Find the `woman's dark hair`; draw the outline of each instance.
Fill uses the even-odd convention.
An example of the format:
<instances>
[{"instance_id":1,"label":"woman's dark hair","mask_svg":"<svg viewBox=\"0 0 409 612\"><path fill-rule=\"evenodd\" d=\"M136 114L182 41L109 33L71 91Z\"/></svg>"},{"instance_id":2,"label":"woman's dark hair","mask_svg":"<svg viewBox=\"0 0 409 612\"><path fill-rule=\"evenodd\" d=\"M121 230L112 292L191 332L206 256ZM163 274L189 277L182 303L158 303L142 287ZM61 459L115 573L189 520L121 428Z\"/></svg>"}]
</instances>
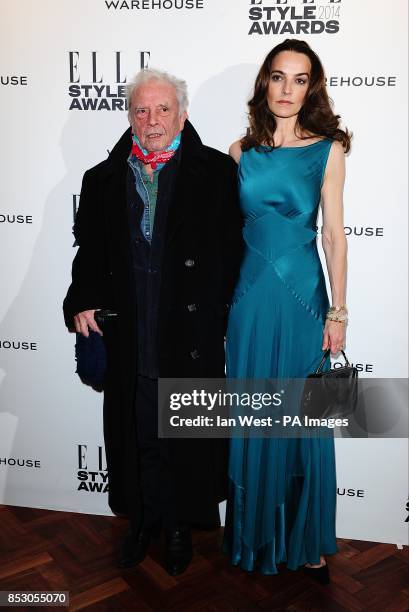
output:
<instances>
[{"instance_id":1,"label":"woman's dark hair","mask_svg":"<svg viewBox=\"0 0 409 612\"><path fill-rule=\"evenodd\" d=\"M304 132L331 138L341 142L346 153L350 150L352 134L340 128L340 115L335 115L332 109L331 102L326 89L325 74L322 64L318 56L305 41L294 39L287 39L273 48L266 57L256 78L253 97L248 103L249 109L249 127L246 134L241 140L242 151L262 144L274 146L274 133L276 129L276 119L268 107L267 93L271 76L271 66L274 58L283 51L291 51L304 54L308 57L311 63L311 71L308 88L303 105L298 114L295 132L301 139Z\"/></svg>"}]
</instances>

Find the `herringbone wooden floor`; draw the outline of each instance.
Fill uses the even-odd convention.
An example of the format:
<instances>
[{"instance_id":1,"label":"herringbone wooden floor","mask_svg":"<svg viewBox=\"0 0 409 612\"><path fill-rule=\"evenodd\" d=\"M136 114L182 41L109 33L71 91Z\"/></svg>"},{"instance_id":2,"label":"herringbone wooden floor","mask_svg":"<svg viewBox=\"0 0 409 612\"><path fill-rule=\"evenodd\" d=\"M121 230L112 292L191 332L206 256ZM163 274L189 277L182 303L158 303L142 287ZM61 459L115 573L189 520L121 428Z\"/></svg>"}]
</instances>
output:
<instances>
[{"instance_id":1,"label":"herringbone wooden floor","mask_svg":"<svg viewBox=\"0 0 409 612\"><path fill-rule=\"evenodd\" d=\"M195 555L192 564L181 577L171 578L161 566L161 541L153 542L149 555L139 567L122 571L115 568L114 563L117 547L127 528L126 520L115 518L6 506L0 506L0 590L65 590L70 592L70 610L119 611L123 610L189 612L251 612L255 610L300 612L311 611L339 612L369 610L373 612L405 612L409 609L408 548L397 550L396 546L349 540L338 540L340 552L329 559L332 580L329 586L323 587L311 581L300 572L289 571L284 568L278 576L264 576L246 573L230 566L220 549L222 530L207 532L195 531L193 535Z\"/></svg>"}]
</instances>

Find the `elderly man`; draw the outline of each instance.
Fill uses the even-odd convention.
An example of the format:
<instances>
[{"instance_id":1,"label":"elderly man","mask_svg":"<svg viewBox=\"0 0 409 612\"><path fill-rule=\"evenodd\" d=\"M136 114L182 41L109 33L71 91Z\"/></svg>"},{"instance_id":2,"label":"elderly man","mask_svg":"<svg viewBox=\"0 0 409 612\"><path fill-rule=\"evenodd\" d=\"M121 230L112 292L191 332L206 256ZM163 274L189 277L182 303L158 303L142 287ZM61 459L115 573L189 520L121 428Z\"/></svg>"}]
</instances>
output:
<instances>
[{"instance_id":1,"label":"elderly man","mask_svg":"<svg viewBox=\"0 0 409 612\"><path fill-rule=\"evenodd\" d=\"M129 122L131 126L123 135L106 160L85 173L74 231L79 248L73 263L72 280L64 305L66 325L87 337L90 330L101 333L94 317L96 310L108 308L118 312L117 321L106 326L104 336L108 357L108 368L104 392L104 431L109 483L109 503L113 512L130 516L130 529L121 548L119 566L124 567L138 564L146 556L151 537L165 531L165 567L172 576L184 571L192 557L190 526L215 527L220 525L218 503L226 497L227 471L227 446L225 440L158 440L157 377L224 377L224 338L227 312L238 272L242 249L241 221L236 194L236 166L228 156L203 145L197 133L187 119L187 91L185 82L160 71L144 70L128 85Z\"/></svg>"}]
</instances>

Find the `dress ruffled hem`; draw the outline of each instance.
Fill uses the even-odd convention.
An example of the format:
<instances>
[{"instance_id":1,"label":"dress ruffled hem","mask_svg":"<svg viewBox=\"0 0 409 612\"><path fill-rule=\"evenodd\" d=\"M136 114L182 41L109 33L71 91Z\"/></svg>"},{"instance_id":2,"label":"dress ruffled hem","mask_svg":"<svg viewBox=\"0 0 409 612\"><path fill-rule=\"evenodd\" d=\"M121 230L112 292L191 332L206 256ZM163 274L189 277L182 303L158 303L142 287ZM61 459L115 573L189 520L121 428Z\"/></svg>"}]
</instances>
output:
<instances>
[{"instance_id":1,"label":"dress ruffled hem","mask_svg":"<svg viewBox=\"0 0 409 612\"><path fill-rule=\"evenodd\" d=\"M263 536L259 534L255 537L254 531L250 534L246 534L243 522L245 514L245 501L246 493L244 488L237 485L230 478L229 483L229 496L227 508L226 524L222 548L224 552L230 557L231 564L249 572L256 571L266 575L274 575L279 573L278 565L286 564L287 569L295 571L307 563L314 564L320 564L320 554L325 556L335 554L339 551L334 534L316 538L314 542L306 542L301 533L297 532L296 524L300 525L300 517L295 518L293 504L284 502L278 505L271 517L270 527L273 531L271 539L263 541ZM253 536L252 542L247 541ZM232 519L233 515L235 520L233 525Z\"/></svg>"}]
</instances>

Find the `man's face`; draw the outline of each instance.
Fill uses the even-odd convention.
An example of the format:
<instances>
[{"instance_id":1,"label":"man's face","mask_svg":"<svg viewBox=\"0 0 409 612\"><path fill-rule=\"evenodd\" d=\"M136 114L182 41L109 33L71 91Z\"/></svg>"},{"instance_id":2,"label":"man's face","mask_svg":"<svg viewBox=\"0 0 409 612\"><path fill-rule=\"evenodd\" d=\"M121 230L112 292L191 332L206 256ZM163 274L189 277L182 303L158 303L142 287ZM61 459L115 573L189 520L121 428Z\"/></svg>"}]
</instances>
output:
<instances>
[{"instance_id":1,"label":"man's face","mask_svg":"<svg viewBox=\"0 0 409 612\"><path fill-rule=\"evenodd\" d=\"M171 84L156 80L151 80L141 85L134 91L131 99L130 120L133 132L138 138L143 148L150 152L159 152L166 149L183 128L187 116L186 112L179 114L179 106L175 89Z\"/></svg>"}]
</instances>

